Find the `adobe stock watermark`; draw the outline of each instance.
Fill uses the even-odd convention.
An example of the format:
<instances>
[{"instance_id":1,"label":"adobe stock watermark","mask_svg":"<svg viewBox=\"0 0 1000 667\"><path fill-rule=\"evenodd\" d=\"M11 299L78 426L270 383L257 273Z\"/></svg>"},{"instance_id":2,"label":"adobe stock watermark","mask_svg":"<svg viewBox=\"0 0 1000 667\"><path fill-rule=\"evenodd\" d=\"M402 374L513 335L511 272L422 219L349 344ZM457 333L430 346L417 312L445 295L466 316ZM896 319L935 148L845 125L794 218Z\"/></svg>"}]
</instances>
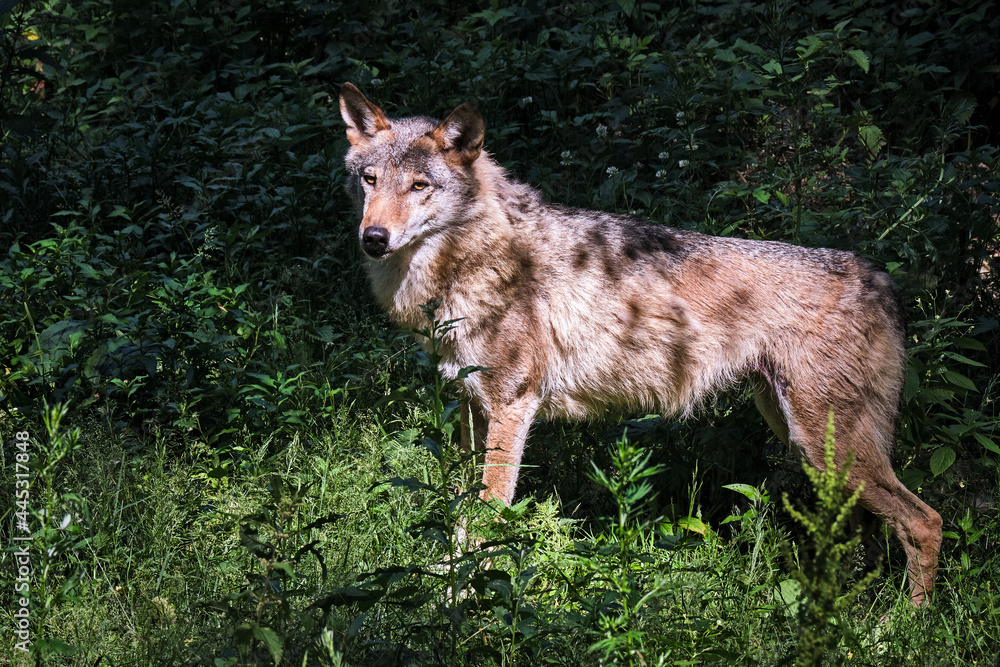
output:
<instances>
[{"instance_id":1,"label":"adobe stock watermark","mask_svg":"<svg viewBox=\"0 0 1000 667\"><path fill-rule=\"evenodd\" d=\"M30 470L28 466L31 456L30 447L31 437L27 431L17 431L15 435L15 493L14 504L15 528L13 537L16 547L13 551L14 566L16 575L14 590L14 633L16 637L15 648L27 653L31 644L29 602L30 604L30 592L31 560L29 549L31 534L29 526L30 480Z\"/></svg>"}]
</instances>

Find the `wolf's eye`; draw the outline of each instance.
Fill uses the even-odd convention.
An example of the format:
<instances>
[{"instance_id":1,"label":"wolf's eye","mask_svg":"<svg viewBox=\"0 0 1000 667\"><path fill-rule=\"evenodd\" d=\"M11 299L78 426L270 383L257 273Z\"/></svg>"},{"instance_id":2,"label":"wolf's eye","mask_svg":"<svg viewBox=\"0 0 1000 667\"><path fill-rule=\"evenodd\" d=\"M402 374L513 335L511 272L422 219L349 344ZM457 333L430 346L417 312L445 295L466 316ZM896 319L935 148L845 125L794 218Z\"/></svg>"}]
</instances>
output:
<instances>
[{"instance_id":1,"label":"wolf's eye","mask_svg":"<svg viewBox=\"0 0 1000 667\"><path fill-rule=\"evenodd\" d=\"M377 179L374 175L369 175L365 174L367 175L363 175L363 179L366 183L370 185L374 185L375 184Z\"/></svg>"},{"instance_id":2,"label":"wolf's eye","mask_svg":"<svg viewBox=\"0 0 1000 667\"><path fill-rule=\"evenodd\" d=\"M412 189L416 191L421 191L428 187L429 184L425 182L413 182Z\"/></svg>"}]
</instances>

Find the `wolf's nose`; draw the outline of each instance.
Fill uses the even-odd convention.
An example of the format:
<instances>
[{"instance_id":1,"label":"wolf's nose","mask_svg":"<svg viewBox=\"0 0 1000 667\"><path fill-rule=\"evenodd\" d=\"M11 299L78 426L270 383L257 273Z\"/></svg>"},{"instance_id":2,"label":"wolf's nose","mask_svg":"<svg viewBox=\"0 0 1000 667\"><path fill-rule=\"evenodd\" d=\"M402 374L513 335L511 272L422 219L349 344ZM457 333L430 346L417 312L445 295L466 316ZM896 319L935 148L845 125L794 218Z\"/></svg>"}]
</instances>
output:
<instances>
[{"instance_id":1,"label":"wolf's nose","mask_svg":"<svg viewBox=\"0 0 1000 667\"><path fill-rule=\"evenodd\" d=\"M386 254L388 247L390 235L386 228L378 226L373 226L365 229L362 235L362 242L364 251L370 256L375 257L379 257Z\"/></svg>"}]
</instances>

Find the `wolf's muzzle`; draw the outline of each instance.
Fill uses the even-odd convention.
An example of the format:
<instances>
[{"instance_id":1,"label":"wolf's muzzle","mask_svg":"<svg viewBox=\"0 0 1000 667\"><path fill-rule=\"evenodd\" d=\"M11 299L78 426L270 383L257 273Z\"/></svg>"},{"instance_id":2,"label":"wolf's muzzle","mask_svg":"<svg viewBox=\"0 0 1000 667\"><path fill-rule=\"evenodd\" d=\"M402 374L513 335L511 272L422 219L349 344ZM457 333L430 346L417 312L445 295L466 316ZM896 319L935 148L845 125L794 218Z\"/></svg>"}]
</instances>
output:
<instances>
[{"instance_id":1,"label":"wolf's muzzle","mask_svg":"<svg viewBox=\"0 0 1000 667\"><path fill-rule=\"evenodd\" d=\"M381 257L388 254L388 248L390 237L390 233L386 228L378 226L373 226L365 229L362 235L362 247L365 253L371 257Z\"/></svg>"}]
</instances>

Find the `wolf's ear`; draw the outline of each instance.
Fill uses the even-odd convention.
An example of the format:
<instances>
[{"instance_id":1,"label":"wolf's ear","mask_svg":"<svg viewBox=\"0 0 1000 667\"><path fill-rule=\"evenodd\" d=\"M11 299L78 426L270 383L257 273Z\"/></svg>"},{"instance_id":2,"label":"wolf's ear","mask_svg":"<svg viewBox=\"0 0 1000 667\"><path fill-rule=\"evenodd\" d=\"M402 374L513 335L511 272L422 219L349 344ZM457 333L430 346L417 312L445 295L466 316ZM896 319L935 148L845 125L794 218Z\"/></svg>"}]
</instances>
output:
<instances>
[{"instance_id":1,"label":"wolf's ear","mask_svg":"<svg viewBox=\"0 0 1000 667\"><path fill-rule=\"evenodd\" d=\"M341 114L347 126L347 136L351 146L365 143L375 136L377 132L390 129L389 123L383 111L368 100L354 84L347 82L342 85L340 93L340 104Z\"/></svg>"},{"instance_id":2,"label":"wolf's ear","mask_svg":"<svg viewBox=\"0 0 1000 667\"><path fill-rule=\"evenodd\" d=\"M441 149L454 156L463 166L470 166L479 156L483 146L485 131L483 119L479 113L469 104L463 104L458 107L436 128L431 133L432 138L437 142Z\"/></svg>"}]
</instances>

